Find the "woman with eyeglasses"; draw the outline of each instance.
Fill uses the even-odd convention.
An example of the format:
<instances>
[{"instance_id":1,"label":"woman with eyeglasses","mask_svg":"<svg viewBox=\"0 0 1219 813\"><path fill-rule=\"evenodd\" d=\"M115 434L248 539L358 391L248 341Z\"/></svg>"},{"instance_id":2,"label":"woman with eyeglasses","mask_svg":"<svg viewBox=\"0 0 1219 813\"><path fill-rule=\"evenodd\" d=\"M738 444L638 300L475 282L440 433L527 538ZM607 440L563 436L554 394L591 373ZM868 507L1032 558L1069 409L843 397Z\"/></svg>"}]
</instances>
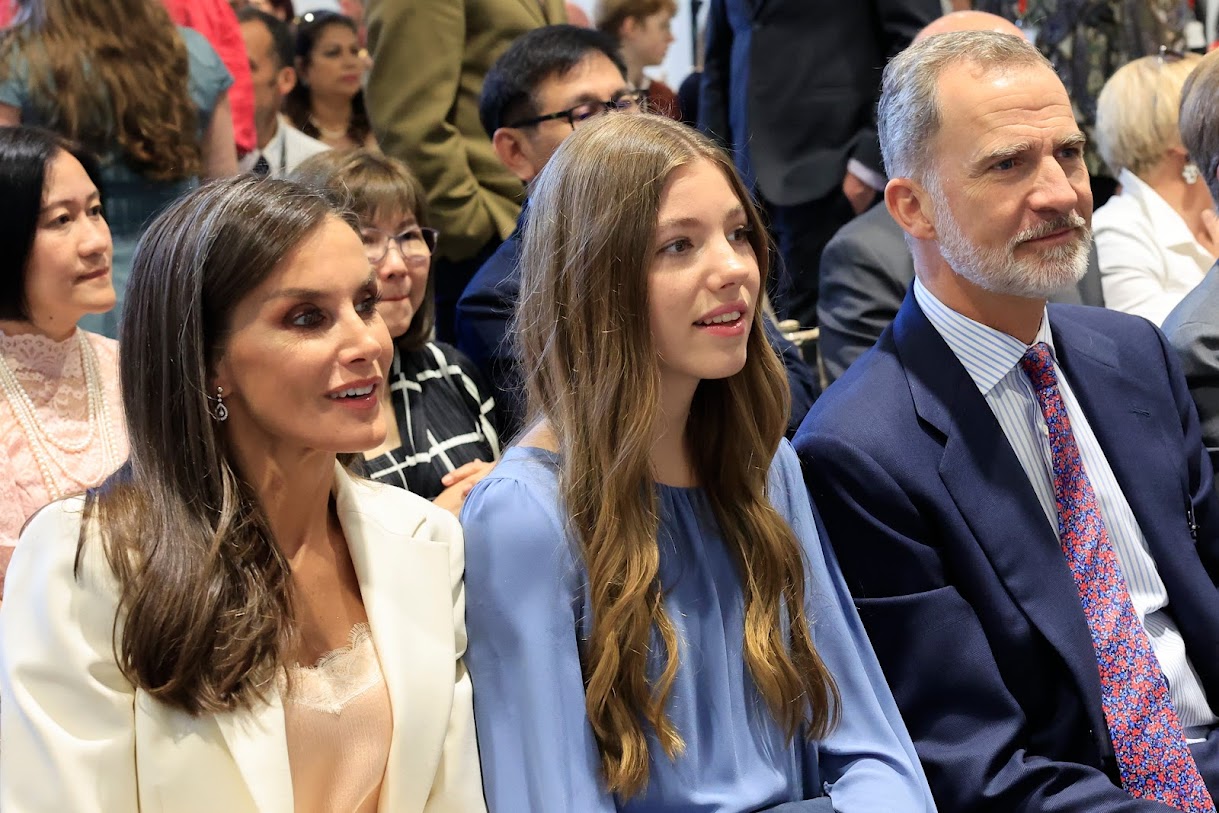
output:
<instances>
[{"instance_id":1,"label":"woman with eyeglasses","mask_svg":"<svg viewBox=\"0 0 1219 813\"><path fill-rule=\"evenodd\" d=\"M296 31L296 68L299 81L284 99L284 111L295 127L335 149L377 146L366 109L362 86L366 65L357 25L351 18L332 12L306 12L300 17Z\"/></svg>"},{"instance_id":2,"label":"woman with eyeglasses","mask_svg":"<svg viewBox=\"0 0 1219 813\"><path fill-rule=\"evenodd\" d=\"M382 389L383 409L394 416L385 443L365 453L367 473L371 478L402 487L457 514L468 492L489 472L500 452L492 398L476 367L454 347L430 340L434 322L433 281L429 271L438 232L426 226L423 187L403 163L368 149L323 152L301 163L292 177L297 181L328 192L356 212L367 255L381 282L379 312L394 340L395 352L387 387Z\"/></svg>"}]
</instances>

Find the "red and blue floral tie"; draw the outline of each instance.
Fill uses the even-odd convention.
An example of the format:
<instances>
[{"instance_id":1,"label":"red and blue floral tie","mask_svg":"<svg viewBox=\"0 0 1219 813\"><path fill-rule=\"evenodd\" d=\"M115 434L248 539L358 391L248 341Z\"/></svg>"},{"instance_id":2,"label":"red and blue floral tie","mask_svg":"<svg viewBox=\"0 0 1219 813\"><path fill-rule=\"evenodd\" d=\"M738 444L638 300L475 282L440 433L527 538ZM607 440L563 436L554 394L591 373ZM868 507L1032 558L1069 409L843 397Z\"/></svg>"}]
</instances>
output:
<instances>
[{"instance_id":1,"label":"red and blue floral tie","mask_svg":"<svg viewBox=\"0 0 1219 813\"><path fill-rule=\"evenodd\" d=\"M1107 533L1096 496L1085 471L1060 392L1048 345L1039 342L1028 349L1019 363L1034 388L1049 431L1060 543L1074 578L1098 660L1102 692L1102 705L1119 768L1123 788L1134 798L1154 800L1190 813L1214 813L1215 806L1195 765L1169 694L1168 684L1133 605L1117 556Z\"/></svg>"}]
</instances>

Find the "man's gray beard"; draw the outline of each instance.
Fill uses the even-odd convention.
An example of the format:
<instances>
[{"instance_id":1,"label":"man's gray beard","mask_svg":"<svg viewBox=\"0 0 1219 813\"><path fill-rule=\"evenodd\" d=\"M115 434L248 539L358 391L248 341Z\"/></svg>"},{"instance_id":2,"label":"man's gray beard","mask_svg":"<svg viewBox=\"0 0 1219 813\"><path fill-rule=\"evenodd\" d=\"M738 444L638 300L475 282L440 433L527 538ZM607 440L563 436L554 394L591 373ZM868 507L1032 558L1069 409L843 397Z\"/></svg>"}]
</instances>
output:
<instances>
[{"instance_id":1,"label":"man's gray beard","mask_svg":"<svg viewBox=\"0 0 1219 813\"><path fill-rule=\"evenodd\" d=\"M1051 223L1022 232L1001 249L979 247L967 239L961 230L959 224L942 202L937 200L936 211L938 241L941 254L954 272L989 292L1035 299L1046 299L1077 283L1087 272L1092 233L1082 217L1074 212ZM1021 243L1070 227L1078 228L1079 239L1071 243L1050 247L1032 256L1021 259L1015 257L1014 251Z\"/></svg>"}]
</instances>

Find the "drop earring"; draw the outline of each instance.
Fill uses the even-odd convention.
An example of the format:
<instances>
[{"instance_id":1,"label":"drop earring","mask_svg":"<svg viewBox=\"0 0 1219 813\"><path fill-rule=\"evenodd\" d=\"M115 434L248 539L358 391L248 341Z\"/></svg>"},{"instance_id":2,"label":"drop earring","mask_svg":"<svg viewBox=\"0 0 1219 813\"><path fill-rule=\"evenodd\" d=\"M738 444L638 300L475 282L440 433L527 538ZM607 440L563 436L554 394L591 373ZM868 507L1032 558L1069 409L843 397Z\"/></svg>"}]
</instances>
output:
<instances>
[{"instance_id":1,"label":"drop earring","mask_svg":"<svg viewBox=\"0 0 1219 813\"><path fill-rule=\"evenodd\" d=\"M218 422L225 422L229 416L229 412L223 401L223 388L218 386L216 395L214 399L216 403L209 411L214 420Z\"/></svg>"},{"instance_id":2,"label":"drop earring","mask_svg":"<svg viewBox=\"0 0 1219 813\"><path fill-rule=\"evenodd\" d=\"M1184 165L1181 173L1185 182L1190 185L1196 184L1199 179L1201 174L1197 165L1191 161L1187 161Z\"/></svg>"}]
</instances>

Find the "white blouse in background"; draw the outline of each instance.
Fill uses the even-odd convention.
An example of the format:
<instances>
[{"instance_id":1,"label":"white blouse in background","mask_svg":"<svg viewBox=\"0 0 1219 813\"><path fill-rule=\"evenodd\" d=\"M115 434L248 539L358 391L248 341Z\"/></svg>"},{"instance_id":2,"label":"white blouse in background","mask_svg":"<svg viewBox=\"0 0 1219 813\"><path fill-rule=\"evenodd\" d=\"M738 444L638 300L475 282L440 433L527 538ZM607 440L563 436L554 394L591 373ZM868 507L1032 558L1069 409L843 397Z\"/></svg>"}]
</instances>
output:
<instances>
[{"instance_id":1,"label":"white blouse in background","mask_svg":"<svg viewBox=\"0 0 1219 813\"><path fill-rule=\"evenodd\" d=\"M1199 283L1216 259L1198 242L1182 217L1148 185L1128 170L1122 170L1118 178L1122 191L1096 210L1093 217L1093 227L1106 307L1144 317L1159 326L1185 295Z\"/></svg>"}]
</instances>

